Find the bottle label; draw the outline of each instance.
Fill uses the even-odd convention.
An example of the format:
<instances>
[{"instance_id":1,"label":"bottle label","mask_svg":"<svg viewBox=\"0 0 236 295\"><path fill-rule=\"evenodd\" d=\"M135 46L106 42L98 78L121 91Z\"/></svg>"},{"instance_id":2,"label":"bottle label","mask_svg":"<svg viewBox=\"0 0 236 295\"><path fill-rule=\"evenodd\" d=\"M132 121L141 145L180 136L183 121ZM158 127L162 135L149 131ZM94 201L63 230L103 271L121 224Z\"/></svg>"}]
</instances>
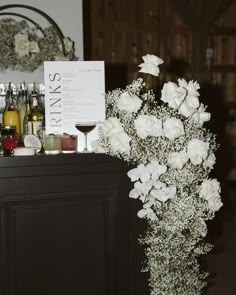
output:
<instances>
[{"instance_id":1,"label":"bottle label","mask_svg":"<svg viewBox=\"0 0 236 295\"><path fill-rule=\"evenodd\" d=\"M26 133L27 135L31 135L33 133L32 128L32 123L30 120L28 123L27 121L26 129Z\"/></svg>"},{"instance_id":2,"label":"bottle label","mask_svg":"<svg viewBox=\"0 0 236 295\"><path fill-rule=\"evenodd\" d=\"M16 111L6 111L3 115L3 124L6 125L12 125L16 127L16 131L18 136L20 136L20 124L19 113Z\"/></svg>"},{"instance_id":3,"label":"bottle label","mask_svg":"<svg viewBox=\"0 0 236 295\"><path fill-rule=\"evenodd\" d=\"M32 133L37 136L39 136L39 133L42 128L42 121L33 121L32 124Z\"/></svg>"}]
</instances>

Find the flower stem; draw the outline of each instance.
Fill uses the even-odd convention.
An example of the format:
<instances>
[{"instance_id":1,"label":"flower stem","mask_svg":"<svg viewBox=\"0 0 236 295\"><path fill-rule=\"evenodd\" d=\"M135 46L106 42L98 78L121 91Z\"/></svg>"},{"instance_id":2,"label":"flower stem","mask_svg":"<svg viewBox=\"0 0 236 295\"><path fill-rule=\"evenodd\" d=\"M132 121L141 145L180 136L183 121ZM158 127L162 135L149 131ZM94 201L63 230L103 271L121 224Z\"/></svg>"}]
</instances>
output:
<instances>
[{"instance_id":1,"label":"flower stem","mask_svg":"<svg viewBox=\"0 0 236 295\"><path fill-rule=\"evenodd\" d=\"M147 75L146 84L146 89L148 93L149 85L150 76L148 73Z\"/></svg>"}]
</instances>

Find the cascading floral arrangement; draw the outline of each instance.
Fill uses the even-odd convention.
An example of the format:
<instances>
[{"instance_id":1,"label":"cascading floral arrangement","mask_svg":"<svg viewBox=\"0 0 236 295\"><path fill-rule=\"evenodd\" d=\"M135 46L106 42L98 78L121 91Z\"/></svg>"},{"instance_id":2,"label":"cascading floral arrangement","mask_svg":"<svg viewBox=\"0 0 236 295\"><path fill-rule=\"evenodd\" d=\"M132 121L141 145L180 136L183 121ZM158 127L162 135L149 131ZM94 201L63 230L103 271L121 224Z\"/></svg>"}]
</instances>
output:
<instances>
[{"instance_id":1,"label":"cascading floral arrangement","mask_svg":"<svg viewBox=\"0 0 236 295\"><path fill-rule=\"evenodd\" d=\"M128 197L138 199L143 203L143 208L138 212L138 216L147 220L148 228L139 241L145 246L146 262L144 271L150 271L149 285L151 295L200 295L206 284L207 273L201 269L198 260L199 256L208 253L213 247L204 241L207 231L206 221L212 219L222 205L220 194L220 183L215 179L209 178L209 174L215 162L215 152L217 148L215 135L202 126L205 122L210 120L210 113L206 112L206 107L199 100L199 86L197 82L179 79L177 84L172 82L165 83L161 92L161 98L157 100L153 91L148 89L148 85L140 77L124 89L116 89L106 94L106 112L107 118L100 127L100 137L94 144L95 151L104 152L112 156L123 159L135 167L127 173L134 185ZM144 62L140 66L140 72L159 76L159 65L164 62L157 56L149 54L143 57Z\"/></svg>"}]
</instances>

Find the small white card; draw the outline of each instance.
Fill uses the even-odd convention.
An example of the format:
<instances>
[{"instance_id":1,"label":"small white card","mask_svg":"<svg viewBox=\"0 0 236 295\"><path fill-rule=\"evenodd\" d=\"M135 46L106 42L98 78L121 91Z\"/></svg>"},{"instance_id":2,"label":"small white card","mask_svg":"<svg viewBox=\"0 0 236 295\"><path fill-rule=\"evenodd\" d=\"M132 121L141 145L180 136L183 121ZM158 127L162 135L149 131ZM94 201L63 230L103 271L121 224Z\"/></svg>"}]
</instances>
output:
<instances>
[{"instance_id":1,"label":"small white card","mask_svg":"<svg viewBox=\"0 0 236 295\"><path fill-rule=\"evenodd\" d=\"M46 134L53 133L61 133L65 132L71 134L78 134L78 151L83 149L84 138L82 133L75 128L75 123L78 121L103 121L105 118L105 84L104 61L53 61L44 63L45 100L45 110ZM96 129L88 134L88 143L90 148L90 142L97 138L97 131Z\"/></svg>"}]
</instances>

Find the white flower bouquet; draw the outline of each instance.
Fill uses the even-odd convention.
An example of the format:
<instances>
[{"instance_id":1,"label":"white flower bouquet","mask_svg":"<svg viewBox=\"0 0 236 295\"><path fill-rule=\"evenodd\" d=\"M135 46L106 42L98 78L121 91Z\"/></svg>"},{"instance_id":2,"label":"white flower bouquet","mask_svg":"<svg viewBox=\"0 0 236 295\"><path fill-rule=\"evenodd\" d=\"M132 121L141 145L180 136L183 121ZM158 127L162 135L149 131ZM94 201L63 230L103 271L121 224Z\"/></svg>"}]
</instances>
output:
<instances>
[{"instance_id":1,"label":"white flower bouquet","mask_svg":"<svg viewBox=\"0 0 236 295\"><path fill-rule=\"evenodd\" d=\"M215 179L210 179L209 174L215 162L214 154L217 148L215 135L202 126L205 122L210 120L210 113L206 112L206 107L199 100L199 86L197 82L179 79L177 84L172 82L165 83L159 100L154 93L140 77L124 89L116 89L106 94L106 107L107 117L100 129L100 136L94 146L98 152L102 151L110 155L123 159L134 167L128 172L128 176L134 184L134 188L130 192L130 198L139 199L144 206L138 213L138 217L147 219L148 229L139 241L145 246L147 260L145 270L150 272L149 284L152 295L200 295L206 284L207 273L200 269L198 261L199 256L211 250L212 246L204 241L207 231L206 221L213 218L222 205L220 194L220 183ZM164 62L158 57L147 54L143 59L140 72L159 76L159 65Z\"/></svg>"}]
</instances>

